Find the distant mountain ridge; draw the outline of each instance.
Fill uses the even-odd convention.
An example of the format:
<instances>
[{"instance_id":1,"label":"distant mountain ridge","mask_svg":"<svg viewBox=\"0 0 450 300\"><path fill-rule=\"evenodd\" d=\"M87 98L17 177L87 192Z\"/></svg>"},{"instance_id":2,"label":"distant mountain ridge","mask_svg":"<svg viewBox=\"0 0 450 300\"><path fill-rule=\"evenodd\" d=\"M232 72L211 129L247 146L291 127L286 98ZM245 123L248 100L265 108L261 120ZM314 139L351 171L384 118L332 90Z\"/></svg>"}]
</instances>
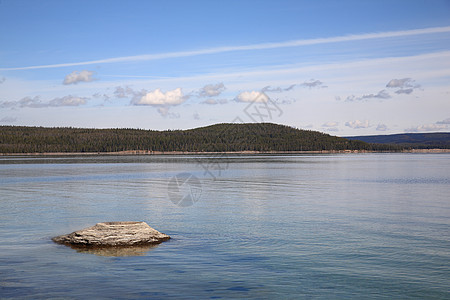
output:
<instances>
[{"instance_id":1,"label":"distant mountain ridge","mask_svg":"<svg viewBox=\"0 0 450 300\"><path fill-rule=\"evenodd\" d=\"M450 133L406 133L402 134L381 135L361 136L356 136L346 137L347 139L352 140L356 140L363 141L369 143L387 144L398 145L406 147L428 149L433 148L437 148L450 149Z\"/></svg>"},{"instance_id":2,"label":"distant mountain ridge","mask_svg":"<svg viewBox=\"0 0 450 300\"><path fill-rule=\"evenodd\" d=\"M225 123L187 130L170 130L162 131L131 129L99 129L65 128L28 127L20 126L0 126L0 153L42 153L57 152L61 153L108 152L133 151L137 150L151 152L230 152L253 151L261 152L308 151L319 151L328 150L332 151L355 150L381 151L390 150L401 150L401 147L384 145L377 145L330 135L316 131L296 129L288 126L269 123L247 123L243 124Z\"/></svg>"}]
</instances>

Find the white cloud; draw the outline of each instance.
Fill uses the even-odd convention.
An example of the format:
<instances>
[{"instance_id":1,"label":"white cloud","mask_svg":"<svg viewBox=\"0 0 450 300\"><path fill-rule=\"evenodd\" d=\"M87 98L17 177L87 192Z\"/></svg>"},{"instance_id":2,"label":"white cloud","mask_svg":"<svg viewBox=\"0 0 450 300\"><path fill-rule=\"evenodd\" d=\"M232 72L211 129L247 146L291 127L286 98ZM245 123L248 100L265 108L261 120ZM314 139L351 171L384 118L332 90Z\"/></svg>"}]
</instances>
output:
<instances>
[{"instance_id":1,"label":"white cloud","mask_svg":"<svg viewBox=\"0 0 450 300\"><path fill-rule=\"evenodd\" d=\"M384 131L388 130L388 129L387 125L383 124L378 124L377 128L375 129L378 131Z\"/></svg>"},{"instance_id":2,"label":"white cloud","mask_svg":"<svg viewBox=\"0 0 450 300\"><path fill-rule=\"evenodd\" d=\"M141 97L137 99L132 99L132 104L137 105L142 105L163 106L171 106L178 105L184 102L188 98L183 95L181 88L179 88L163 93L159 88L155 90L147 93Z\"/></svg>"},{"instance_id":3,"label":"white cloud","mask_svg":"<svg viewBox=\"0 0 450 300\"><path fill-rule=\"evenodd\" d=\"M266 103L269 101L269 97L263 92L255 91L246 91L241 93L236 97L236 101L241 102L255 102Z\"/></svg>"},{"instance_id":4,"label":"white cloud","mask_svg":"<svg viewBox=\"0 0 450 300\"><path fill-rule=\"evenodd\" d=\"M226 88L225 87L223 83L221 81L221 83L205 85L202 89L200 89L198 94L199 94L200 97L212 97L220 95Z\"/></svg>"},{"instance_id":5,"label":"white cloud","mask_svg":"<svg viewBox=\"0 0 450 300\"><path fill-rule=\"evenodd\" d=\"M418 126L405 129L405 132L416 132L431 131L435 131L444 130L448 128L448 125L446 124L423 124L425 125L420 125Z\"/></svg>"},{"instance_id":6,"label":"white cloud","mask_svg":"<svg viewBox=\"0 0 450 300\"><path fill-rule=\"evenodd\" d=\"M92 71L82 70L84 71L78 72L79 71L74 71L66 76L63 82L64 85L75 84L77 84L79 82L90 82L94 80L93 76L94 72Z\"/></svg>"},{"instance_id":7,"label":"white cloud","mask_svg":"<svg viewBox=\"0 0 450 300\"><path fill-rule=\"evenodd\" d=\"M370 127L369 121L367 120L363 121L357 120L353 121L347 122L346 121L345 126L355 129L367 128Z\"/></svg>"},{"instance_id":8,"label":"white cloud","mask_svg":"<svg viewBox=\"0 0 450 300\"><path fill-rule=\"evenodd\" d=\"M1 84L7 80L5 79L7 78L3 77L1 78L0 79L0 84Z\"/></svg>"},{"instance_id":9,"label":"white cloud","mask_svg":"<svg viewBox=\"0 0 450 300\"><path fill-rule=\"evenodd\" d=\"M448 124L446 125L450 124L450 118L449 118L445 119L446 120L436 122L436 124Z\"/></svg>"}]
</instances>

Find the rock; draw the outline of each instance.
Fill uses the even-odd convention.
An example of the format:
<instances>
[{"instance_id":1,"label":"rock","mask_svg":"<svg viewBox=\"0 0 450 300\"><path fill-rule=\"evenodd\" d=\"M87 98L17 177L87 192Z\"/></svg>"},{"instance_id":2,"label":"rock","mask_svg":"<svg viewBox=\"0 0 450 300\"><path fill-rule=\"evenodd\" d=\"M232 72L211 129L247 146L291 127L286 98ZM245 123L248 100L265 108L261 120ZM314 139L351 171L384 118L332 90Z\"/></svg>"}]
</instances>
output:
<instances>
[{"instance_id":1,"label":"rock","mask_svg":"<svg viewBox=\"0 0 450 300\"><path fill-rule=\"evenodd\" d=\"M98 223L94 226L70 233L70 234L54 237L52 240L57 243L75 247L114 247L152 245L157 244L170 239L171 237L154 229L144 222L105 222L103 223Z\"/></svg>"}]
</instances>

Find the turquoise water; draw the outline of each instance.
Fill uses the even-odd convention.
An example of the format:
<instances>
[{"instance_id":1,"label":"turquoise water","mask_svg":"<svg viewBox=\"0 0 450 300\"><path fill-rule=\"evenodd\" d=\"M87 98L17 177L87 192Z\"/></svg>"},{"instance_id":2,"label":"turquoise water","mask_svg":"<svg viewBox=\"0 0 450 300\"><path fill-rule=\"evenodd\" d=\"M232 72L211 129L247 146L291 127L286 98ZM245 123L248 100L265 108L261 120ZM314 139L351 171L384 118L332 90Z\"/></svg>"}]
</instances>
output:
<instances>
[{"instance_id":1,"label":"turquoise water","mask_svg":"<svg viewBox=\"0 0 450 300\"><path fill-rule=\"evenodd\" d=\"M409 298L450 298L450 154L337 154L330 155L262 156L138 156L0 157L0 298L64 298L71 299L94 298L292 298L374 298L378 299ZM51 237L84 228L105 221L146 221L150 226L172 236L171 240L152 248L140 249L136 252L92 253L81 252L52 242Z\"/></svg>"}]
</instances>

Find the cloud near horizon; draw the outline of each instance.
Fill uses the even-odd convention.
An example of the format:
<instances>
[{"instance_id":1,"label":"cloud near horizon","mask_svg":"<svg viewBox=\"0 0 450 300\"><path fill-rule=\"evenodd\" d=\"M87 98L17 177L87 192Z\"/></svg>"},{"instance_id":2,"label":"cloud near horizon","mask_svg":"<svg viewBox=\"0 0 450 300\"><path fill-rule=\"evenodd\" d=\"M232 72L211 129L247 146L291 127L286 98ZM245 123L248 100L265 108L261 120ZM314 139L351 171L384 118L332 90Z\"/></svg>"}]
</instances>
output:
<instances>
[{"instance_id":1,"label":"cloud near horizon","mask_svg":"<svg viewBox=\"0 0 450 300\"><path fill-rule=\"evenodd\" d=\"M0 107L5 108L14 108L18 107L23 108L27 107L28 108L41 108L50 107L73 106L78 106L86 104L86 98L69 95L67 96L54 98L48 102L43 102L39 96L31 97L25 97L17 101L8 101L0 102Z\"/></svg>"},{"instance_id":2,"label":"cloud near horizon","mask_svg":"<svg viewBox=\"0 0 450 300\"><path fill-rule=\"evenodd\" d=\"M329 121L331 122L327 122L323 124L322 123L322 127L335 127L339 125L339 122Z\"/></svg>"},{"instance_id":3,"label":"cloud near horizon","mask_svg":"<svg viewBox=\"0 0 450 300\"><path fill-rule=\"evenodd\" d=\"M0 123L13 123L17 121L17 117L13 117L8 116L4 117L0 119Z\"/></svg>"},{"instance_id":4,"label":"cloud near horizon","mask_svg":"<svg viewBox=\"0 0 450 300\"><path fill-rule=\"evenodd\" d=\"M388 129L387 125L383 124L378 124L378 126L376 128L377 131L384 131L388 130Z\"/></svg>"},{"instance_id":5,"label":"cloud near horizon","mask_svg":"<svg viewBox=\"0 0 450 300\"><path fill-rule=\"evenodd\" d=\"M369 128L370 126L368 119L363 121L357 120L354 121L346 122L345 125L346 126L354 129Z\"/></svg>"},{"instance_id":6,"label":"cloud near horizon","mask_svg":"<svg viewBox=\"0 0 450 300\"><path fill-rule=\"evenodd\" d=\"M96 80L92 77L94 73L93 71L84 70L80 71L82 72L74 71L66 76L63 82L64 85L76 84L80 82L90 82Z\"/></svg>"},{"instance_id":7,"label":"cloud near horizon","mask_svg":"<svg viewBox=\"0 0 450 300\"><path fill-rule=\"evenodd\" d=\"M442 125L443 124L450 125L450 118L447 118L447 119L440 121L436 122L436 124L438 124Z\"/></svg>"},{"instance_id":8,"label":"cloud near horizon","mask_svg":"<svg viewBox=\"0 0 450 300\"><path fill-rule=\"evenodd\" d=\"M437 131L449 129L447 124L438 124L434 123L436 124L426 124L413 127L405 129L404 131L407 132L414 132L433 131Z\"/></svg>"}]
</instances>

